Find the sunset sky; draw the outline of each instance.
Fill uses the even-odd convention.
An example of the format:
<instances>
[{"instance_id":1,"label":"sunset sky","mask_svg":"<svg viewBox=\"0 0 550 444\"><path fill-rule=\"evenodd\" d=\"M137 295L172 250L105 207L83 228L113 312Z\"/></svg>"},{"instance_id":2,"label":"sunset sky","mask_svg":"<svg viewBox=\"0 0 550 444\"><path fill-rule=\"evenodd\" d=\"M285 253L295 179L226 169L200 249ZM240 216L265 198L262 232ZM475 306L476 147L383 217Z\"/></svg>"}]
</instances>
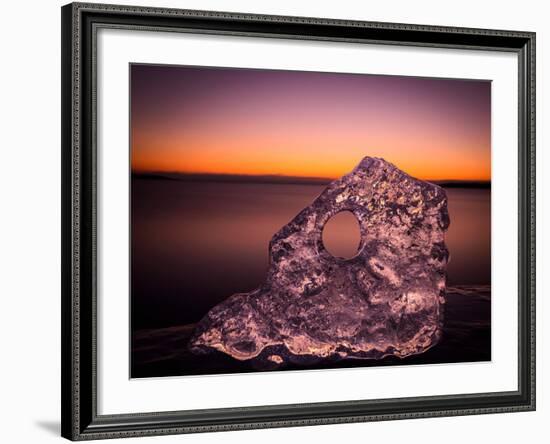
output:
<instances>
[{"instance_id":1,"label":"sunset sky","mask_svg":"<svg viewBox=\"0 0 550 444\"><path fill-rule=\"evenodd\" d=\"M335 178L348 172L365 156L382 157L415 177L437 180L491 180L491 82L482 81L265 70L144 65L131 65L131 155L133 171L297 176Z\"/></svg>"}]
</instances>

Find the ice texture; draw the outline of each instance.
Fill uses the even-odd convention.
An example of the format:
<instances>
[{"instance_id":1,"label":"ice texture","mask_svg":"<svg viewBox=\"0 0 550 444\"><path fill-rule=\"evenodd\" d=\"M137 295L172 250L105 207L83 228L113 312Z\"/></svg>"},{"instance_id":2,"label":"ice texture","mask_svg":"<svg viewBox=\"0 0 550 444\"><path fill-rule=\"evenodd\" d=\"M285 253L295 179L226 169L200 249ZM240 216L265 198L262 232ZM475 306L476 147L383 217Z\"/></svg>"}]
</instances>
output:
<instances>
[{"instance_id":1,"label":"ice texture","mask_svg":"<svg viewBox=\"0 0 550 444\"><path fill-rule=\"evenodd\" d=\"M424 352L441 339L446 281L446 268L449 256L444 237L449 224L446 193L437 185L413 178L383 159L365 157L352 172L330 183L318 198L273 236L269 245L269 269L264 283L252 292L235 294L211 309L197 326L189 343L189 349L194 353L222 352L240 360L250 360L256 367L277 368L288 364L301 365L349 358L380 359L390 355L403 357ZM361 237L358 253L350 259L334 257L324 248L321 231L328 220L340 211L351 211L359 221Z\"/></svg>"}]
</instances>

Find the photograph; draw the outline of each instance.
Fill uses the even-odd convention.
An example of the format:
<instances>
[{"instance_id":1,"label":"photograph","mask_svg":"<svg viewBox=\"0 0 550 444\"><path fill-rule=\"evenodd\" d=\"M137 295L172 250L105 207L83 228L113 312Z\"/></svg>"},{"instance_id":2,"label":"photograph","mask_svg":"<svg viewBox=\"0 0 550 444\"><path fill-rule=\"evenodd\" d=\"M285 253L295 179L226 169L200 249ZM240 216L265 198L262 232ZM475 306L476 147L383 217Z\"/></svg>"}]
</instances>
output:
<instances>
[{"instance_id":1,"label":"photograph","mask_svg":"<svg viewBox=\"0 0 550 444\"><path fill-rule=\"evenodd\" d=\"M290 8L262 6L192 9L176 3L170 6L73 3L61 6L61 68L52 73L60 86L60 129L47 120L36 131L16 132L38 138L55 126L60 140L60 186L55 188L60 210L60 260L61 334L60 355L61 436L70 440L135 438L234 431L238 440L259 435L277 441L323 424L322 441L341 439L343 428L383 441L388 435L409 439L416 419L433 420L434 437L447 436L461 443L468 439L460 430L488 439L521 441L540 419L539 413L508 415L538 410L536 306L539 242L536 238L537 179L536 144L537 53L541 18L527 7L496 15L494 5L448 11L432 6L389 8L387 15L360 6L339 11L342 6L299 8L293 2ZM9 162L12 188L24 185L20 165L36 168L51 176L43 141L36 144L39 157L26 155L23 162ZM33 310L35 325L54 318L48 304ZM42 346L31 357L44 363ZM10 331L20 331L21 319L15 318ZM19 236L11 236L23 254Z\"/></svg>"},{"instance_id":2,"label":"photograph","mask_svg":"<svg viewBox=\"0 0 550 444\"><path fill-rule=\"evenodd\" d=\"M276 371L306 371L378 366L491 362L491 80L181 65L129 63L130 258L130 378L146 378Z\"/></svg>"}]
</instances>

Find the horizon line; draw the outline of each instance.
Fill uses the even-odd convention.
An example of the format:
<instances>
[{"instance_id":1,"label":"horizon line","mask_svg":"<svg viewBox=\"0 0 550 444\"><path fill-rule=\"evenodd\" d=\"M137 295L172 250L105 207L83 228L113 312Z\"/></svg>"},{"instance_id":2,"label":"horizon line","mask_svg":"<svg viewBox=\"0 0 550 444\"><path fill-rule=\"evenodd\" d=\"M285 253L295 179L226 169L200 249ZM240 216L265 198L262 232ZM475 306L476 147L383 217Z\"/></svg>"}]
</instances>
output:
<instances>
[{"instance_id":1,"label":"horizon line","mask_svg":"<svg viewBox=\"0 0 550 444\"><path fill-rule=\"evenodd\" d=\"M252 182L261 183L302 184L326 184L339 178L337 177L307 176L298 176L279 174L245 174L223 173L192 172L132 170L130 175L135 176L141 176L141 178L175 180L183 180L190 179L198 181L205 181L209 180L214 181L250 183ZM420 178L417 179L440 185L455 186L464 185L486 187L491 185L491 180L483 179L439 179L435 180Z\"/></svg>"}]
</instances>

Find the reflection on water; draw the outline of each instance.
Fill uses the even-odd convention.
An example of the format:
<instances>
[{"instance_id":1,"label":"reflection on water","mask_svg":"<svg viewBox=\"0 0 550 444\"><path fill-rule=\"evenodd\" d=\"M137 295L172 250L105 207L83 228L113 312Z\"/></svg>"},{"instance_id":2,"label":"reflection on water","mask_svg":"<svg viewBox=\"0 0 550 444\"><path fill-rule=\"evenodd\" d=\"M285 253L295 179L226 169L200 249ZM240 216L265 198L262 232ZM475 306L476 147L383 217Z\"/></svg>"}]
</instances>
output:
<instances>
[{"instance_id":1,"label":"reflection on water","mask_svg":"<svg viewBox=\"0 0 550 444\"><path fill-rule=\"evenodd\" d=\"M272 236L323 191L323 185L189 182L174 180L134 179L132 181L132 253L131 257L132 311L133 330L196 323L211 307L232 294L251 290L263 282L268 265L268 243ZM490 189L447 189L451 225L447 234L447 245L452 255L448 268L448 281L450 285L490 284ZM351 230L343 242L354 243L356 234Z\"/></svg>"}]
</instances>

